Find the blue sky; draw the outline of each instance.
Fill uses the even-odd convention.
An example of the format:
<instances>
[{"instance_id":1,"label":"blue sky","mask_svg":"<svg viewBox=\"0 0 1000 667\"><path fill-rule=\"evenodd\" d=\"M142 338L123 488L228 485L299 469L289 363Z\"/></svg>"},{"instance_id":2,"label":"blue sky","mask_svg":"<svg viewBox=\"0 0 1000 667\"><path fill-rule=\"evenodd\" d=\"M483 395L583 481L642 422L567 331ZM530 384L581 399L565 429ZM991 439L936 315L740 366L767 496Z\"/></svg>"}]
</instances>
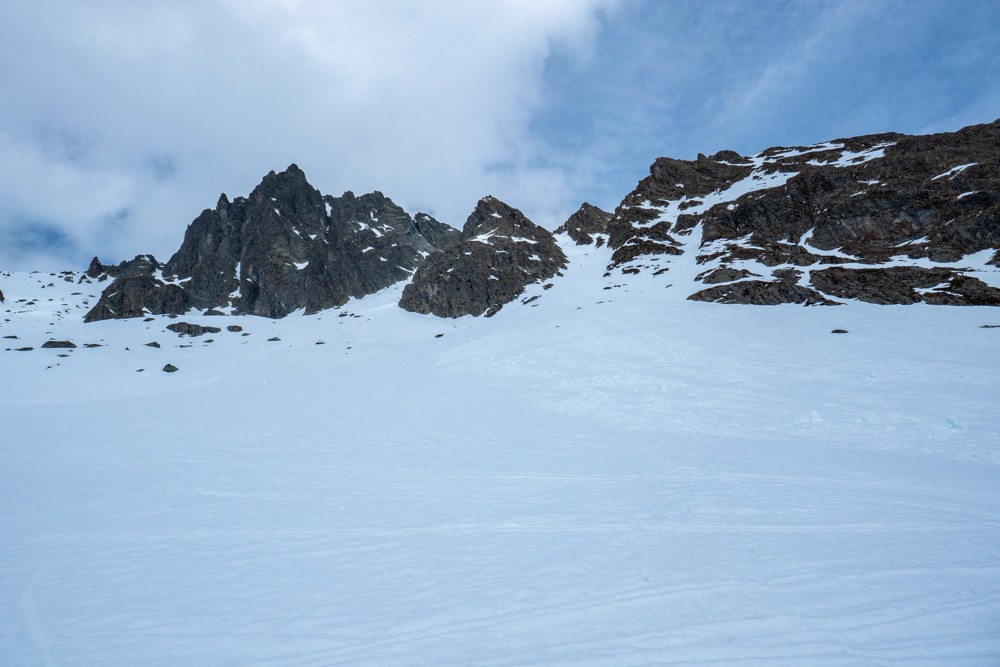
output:
<instances>
[{"instance_id":1,"label":"blue sky","mask_svg":"<svg viewBox=\"0 0 1000 667\"><path fill-rule=\"evenodd\" d=\"M747 155L773 145L793 145L880 131L919 133L950 130L1000 117L1000 2L974 0L685 2L642 0L510 0L485 3L325 2L318 0L152 0L142 3L53 0L43 3L14 0L0 6L0 87L5 97L0 116L0 269L82 268L94 253L111 262L148 251L165 260L177 247L187 224L222 193L246 195L266 172L296 161L323 193L382 191L410 211L424 210L458 227L482 195L495 194L550 229L585 200L612 209L661 155L688 158L729 147Z\"/></svg>"}]
</instances>

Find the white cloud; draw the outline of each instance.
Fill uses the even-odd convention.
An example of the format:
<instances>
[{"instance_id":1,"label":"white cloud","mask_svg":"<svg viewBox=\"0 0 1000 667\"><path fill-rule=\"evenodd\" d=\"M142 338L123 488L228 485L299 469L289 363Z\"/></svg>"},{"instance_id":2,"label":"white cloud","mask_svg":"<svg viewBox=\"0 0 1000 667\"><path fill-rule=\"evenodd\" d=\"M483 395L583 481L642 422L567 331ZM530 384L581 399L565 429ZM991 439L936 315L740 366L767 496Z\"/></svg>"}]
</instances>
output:
<instances>
[{"instance_id":1,"label":"white cloud","mask_svg":"<svg viewBox=\"0 0 1000 667\"><path fill-rule=\"evenodd\" d=\"M12 227L26 217L58 226L84 253L101 252L111 260L150 250L164 258L178 247L185 225L222 192L245 195L267 171L298 162L318 189L333 193L380 189L410 211L424 209L459 227L480 196L493 192L529 214L554 219L574 203L575 189L560 169L541 167L528 123L543 100L543 65L555 49L585 61L597 29L596 13L613 5L611 0L468 2L338 2L279 0L119 3L74 1L8 5L0 11L0 87L9 94L0 112L0 227ZM0 248L0 264L18 264L12 248Z\"/></svg>"}]
</instances>

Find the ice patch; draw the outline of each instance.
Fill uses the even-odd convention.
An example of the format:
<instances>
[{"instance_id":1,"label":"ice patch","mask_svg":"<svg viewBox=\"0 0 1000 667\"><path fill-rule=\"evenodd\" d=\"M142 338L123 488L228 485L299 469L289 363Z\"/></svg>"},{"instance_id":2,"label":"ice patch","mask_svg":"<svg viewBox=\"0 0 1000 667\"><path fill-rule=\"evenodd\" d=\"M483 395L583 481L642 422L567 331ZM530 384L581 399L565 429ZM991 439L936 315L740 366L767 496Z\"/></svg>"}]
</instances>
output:
<instances>
[{"instance_id":1,"label":"ice patch","mask_svg":"<svg viewBox=\"0 0 1000 667\"><path fill-rule=\"evenodd\" d=\"M769 162L777 161L793 157L797 157L812 153L843 149L845 144L832 142L823 143L801 148L789 148L766 156L761 153L750 158L755 164L760 165Z\"/></svg>"},{"instance_id":2,"label":"ice patch","mask_svg":"<svg viewBox=\"0 0 1000 667\"><path fill-rule=\"evenodd\" d=\"M932 181L944 178L952 178L972 166L979 164L974 162L957 166L950 169L932 178Z\"/></svg>"},{"instance_id":3,"label":"ice patch","mask_svg":"<svg viewBox=\"0 0 1000 667\"><path fill-rule=\"evenodd\" d=\"M661 214L657 217L647 222L635 224L639 228L647 228L663 222L674 224L680 215L699 215L720 204L734 201L747 194L757 191L780 187L799 172L776 172L766 173L762 170L755 170L750 175L722 190L715 191L703 197L689 197L685 195L679 199L669 201L661 206L653 206L649 201L643 203L642 207L658 209Z\"/></svg>"},{"instance_id":4,"label":"ice patch","mask_svg":"<svg viewBox=\"0 0 1000 667\"><path fill-rule=\"evenodd\" d=\"M827 166L842 167L859 165L885 156L885 149L894 145L897 142L884 142L861 151L844 151L838 159L830 161L823 161L814 159L807 162L807 164L815 166Z\"/></svg>"}]
</instances>

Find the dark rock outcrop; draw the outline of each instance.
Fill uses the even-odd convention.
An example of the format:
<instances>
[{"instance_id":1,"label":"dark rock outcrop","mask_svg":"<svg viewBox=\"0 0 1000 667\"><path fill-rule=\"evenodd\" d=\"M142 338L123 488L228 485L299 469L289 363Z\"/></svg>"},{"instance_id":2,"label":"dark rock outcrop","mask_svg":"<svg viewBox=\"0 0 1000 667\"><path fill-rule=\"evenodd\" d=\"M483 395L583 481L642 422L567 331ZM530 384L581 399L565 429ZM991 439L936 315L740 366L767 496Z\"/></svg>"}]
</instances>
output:
<instances>
[{"instance_id":1,"label":"dark rock outcrop","mask_svg":"<svg viewBox=\"0 0 1000 667\"><path fill-rule=\"evenodd\" d=\"M908 266L899 266L880 269L854 269L834 267L812 272L811 283L826 294L880 304L905 304L921 302L943 305L979 305L1000 306L1000 289L991 287L980 280L951 269Z\"/></svg>"},{"instance_id":2,"label":"dark rock outcrop","mask_svg":"<svg viewBox=\"0 0 1000 667\"><path fill-rule=\"evenodd\" d=\"M735 283L720 285L697 292L687 298L697 301L707 301L734 304L773 305L785 303L799 303L809 305L821 304L828 305L835 303L813 290L793 283L778 281L743 280Z\"/></svg>"},{"instance_id":3,"label":"dark rock outcrop","mask_svg":"<svg viewBox=\"0 0 1000 667\"><path fill-rule=\"evenodd\" d=\"M610 269L631 273L655 266L668 275L678 256L692 254L699 269L691 299L744 303L833 302L838 298L890 303L994 304L997 290L976 276L986 265L1000 266L1000 121L948 133L920 136L881 134L832 141L811 147L771 148L749 159L728 151L690 161L658 159L640 185L622 201L609 226L610 244L615 250ZM792 268L810 274L793 288L777 273ZM980 252L975 263L966 259ZM717 286L699 289L698 283Z\"/></svg>"},{"instance_id":4,"label":"dark rock outcrop","mask_svg":"<svg viewBox=\"0 0 1000 667\"><path fill-rule=\"evenodd\" d=\"M73 349L77 347L77 345L71 341L65 340L49 340L42 344L41 348L48 349Z\"/></svg>"},{"instance_id":5,"label":"dark rock outcrop","mask_svg":"<svg viewBox=\"0 0 1000 667\"><path fill-rule=\"evenodd\" d=\"M93 258L86 272L87 276L94 279L105 279L109 277L151 275L162 267L153 255L137 255L134 259L123 261L117 265L103 265L97 256Z\"/></svg>"},{"instance_id":6,"label":"dark rock outcrop","mask_svg":"<svg viewBox=\"0 0 1000 667\"><path fill-rule=\"evenodd\" d=\"M551 233L527 219L521 212L492 197L486 197L480 201L465 223L459 240L430 256L403 291L400 306L409 311L446 317L491 315L521 294L527 285L550 278L566 266L566 258Z\"/></svg>"},{"instance_id":7,"label":"dark rock outcrop","mask_svg":"<svg viewBox=\"0 0 1000 667\"><path fill-rule=\"evenodd\" d=\"M556 234L565 233L579 245L589 245L595 242L594 235L607 235L609 221L613 218L612 214L588 203L584 202L579 209L568 218L566 222L555 230ZM598 237L597 242L599 248L604 242L603 237Z\"/></svg>"},{"instance_id":8,"label":"dark rock outcrop","mask_svg":"<svg viewBox=\"0 0 1000 667\"><path fill-rule=\"evenodd\" d=\"M209 326L204 326L192 323L182 321L167 325L167 329L176 333L193 337L201 336L206 333L221 333L221 328Z\"/></svg>"},{"instance_id":9,"label":"dark rock outcrop","mask_svg":"<svg viewBox=\"0 0 1000 667\"><path fill-rule=\"evenodd\" d=\"M231 201L223 194L214 209L206 209L187 228L181 248L161 267L154 262L151 271L129 266L111 269L95 259L87 274L116 276L97 305L86 317L86 321L151 314L178 314L192 308L279 318L301 308L310 313L344 304L352 297L362 297L410 277L428 255L459 237L459 232L422 213L415 220L379 191L357 197L349 191L340 197L324 196L307 182L305 174L294 164L282 173L270 172L247 198L239 197Z\"/></svg>"},{"instance_id":10,"label":"dark rock outcrop","mask_svg":"<svg viewBox=\"0 0 1000 667\"><path fill-rule=\"evenodd\" d=\"M173 282L169 283L153 275L152 271L148 274L122 273L104 290L98 302L84 318L86 322L120 318L141 317L149 313L164 314L180 314L186 312L191 306L189 294L181 285Z\"/></svg>"}]
</instances>

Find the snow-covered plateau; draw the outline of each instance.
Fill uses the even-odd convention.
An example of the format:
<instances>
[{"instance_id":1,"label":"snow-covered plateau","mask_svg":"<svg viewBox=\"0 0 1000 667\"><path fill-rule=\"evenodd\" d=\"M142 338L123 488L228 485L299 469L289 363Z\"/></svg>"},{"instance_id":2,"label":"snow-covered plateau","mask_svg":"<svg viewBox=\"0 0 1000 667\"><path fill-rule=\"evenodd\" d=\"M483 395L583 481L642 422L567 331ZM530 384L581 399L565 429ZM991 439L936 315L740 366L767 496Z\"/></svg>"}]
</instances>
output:
<instances>
[{"instance_id":1,"label":"snow-covered plateau","mask_svg":"<svg viewBox=\"0 0 1000 667\"><path fill-rule=\"evenodd\" d=\"M730 306L666 298L668 279L647 273L613 278L618 289L605 289L610 249L565 243L570 266L549 290L537 284L493 317L442 319L399 309L400 285L332 310L274 320L248 316L165 316L81 323L105 284L78 282L79 275L3 274L0 331L0 665L380 664L489 665L557 664L994 665L1000 663L1000 331L1000 308L940 306ZM222 330L183 338L165 327L182 320ZM49 340L71 340L77 348L41 348Z\"/></svg>"}]
</instances>

